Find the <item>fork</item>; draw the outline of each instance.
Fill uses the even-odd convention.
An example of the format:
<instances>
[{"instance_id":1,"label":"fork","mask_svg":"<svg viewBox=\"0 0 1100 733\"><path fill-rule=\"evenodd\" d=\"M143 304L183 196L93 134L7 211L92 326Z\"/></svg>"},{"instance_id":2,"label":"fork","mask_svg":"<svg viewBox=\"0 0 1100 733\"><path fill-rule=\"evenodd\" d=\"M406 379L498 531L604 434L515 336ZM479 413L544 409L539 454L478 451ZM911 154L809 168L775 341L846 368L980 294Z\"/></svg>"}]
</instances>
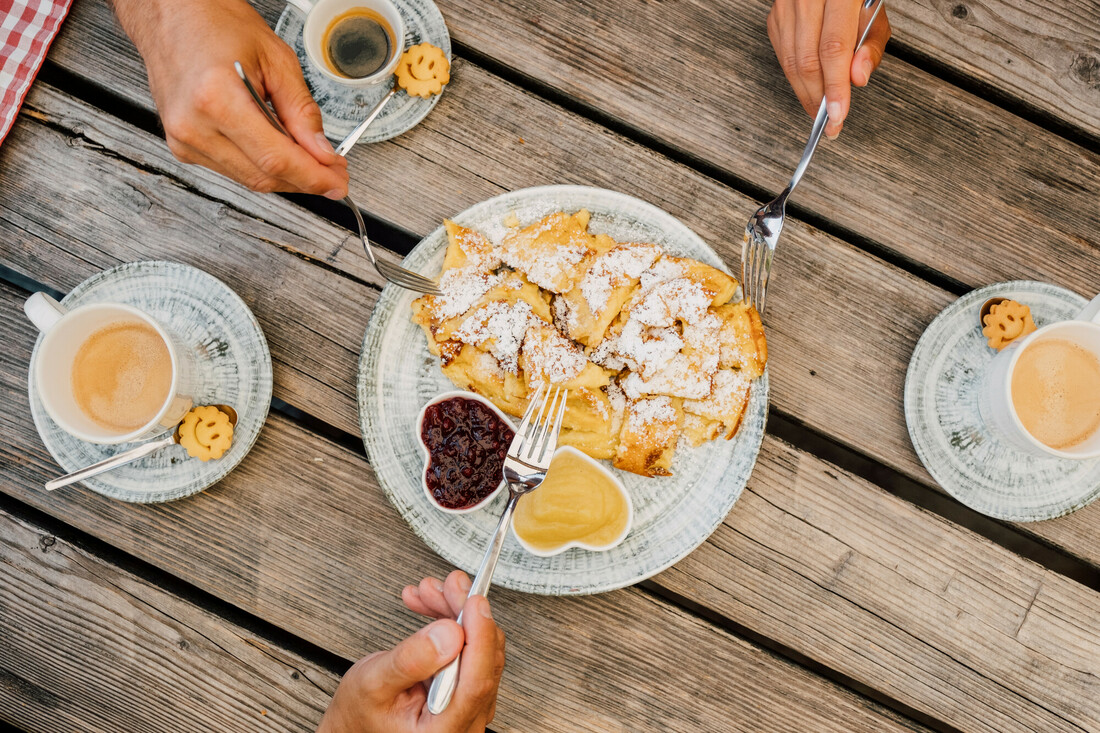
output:
<instances>
[{"instance_id":1,"label":"fork","mask_svg":"<svg viewBox=\"0 0 1100 733\"><path fill-rule=\"evenodd\" d=\"M378 272L388 281L403 288L432 295L442 295L436 283L428 278L397 265L377 258L367 235L364 221L359 208L348 195L343 200L355 215L359 236L369 259ZM245 73L241 64L237 61L234 66L246 88L269 122L284 135L291 137L271 108L267 105ZM392 98L395 91L391 91L371 112L366 119L337 147L337 153L343 157L363 133L366 128L381 111L382 107Z\"/></svg>"},{"instance_id":2,"label":"fork","mask_svg":"<svg viewBox=\"0 0 1100 733\"><path fill-rule=\"evenodd\" d=\"M744 300L755 307L762 317L765 308L766 291L774 254L785 220L785 210L787 199L803 176L815 151L828 119L825 101L823 97L801 158L788 184L774 200L758 209L749 220L745 230L741 260L741 278ZM858 51L863 44L882 5L882 0L864 0L860 12L860 24L863 29L854 50Z\"/></svg>"},{"instance_id":3,"label":"fork","mask_svg":"<svg viewBox=\"0 0 1100 733\"><path fill-rule=\"evenodd\" d=\"M545 395L541 385L532 397L506 456L502 473L509 486L509 499L467 596L486 595L517 503L522 496L537 488L544 480L554 454L563 419L568 392L558 387L546 387ZM428 709L433 714L440 714L448 706L457 684L461 654L437 673L431 683L427 697ZM462 623L461 611L456 622Z\"/></svg>"}]
</instances>

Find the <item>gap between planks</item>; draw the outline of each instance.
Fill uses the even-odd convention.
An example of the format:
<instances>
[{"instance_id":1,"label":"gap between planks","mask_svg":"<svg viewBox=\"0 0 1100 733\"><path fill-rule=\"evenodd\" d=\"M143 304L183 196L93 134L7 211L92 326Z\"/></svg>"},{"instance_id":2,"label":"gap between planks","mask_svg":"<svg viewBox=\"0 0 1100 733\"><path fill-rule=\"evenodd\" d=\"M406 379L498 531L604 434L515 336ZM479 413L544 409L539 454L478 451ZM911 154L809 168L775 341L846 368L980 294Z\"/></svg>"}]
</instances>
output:
<instances>
[{"instance_id":1,"label":"gap between planks","mask_svg":"<svg viewBox=\"0 0 1100 733\"><path fill-rule=\"evenodd\" d=\"M161 159L164 155L164 151L160 151L160 146L157 145L156 154L150 157L144 162L134 164L142 171L162 175L171 176L173 180L177 180L190 193L204 198L212 203L216 203L219 206L228 206L243 216L250 217L257 215L247 214L250 209L251 198L257 198L242 194L232 184L226 185L219 181L217 186L210 187L209 176L198 176L193 179L189 177L185 180L179 180L179 174L171 164L167 166ZM274 233L262 238L265 243L270 244L276 239L290 235L290 241L295 242L297 237L293 232L289 232L288 228L293 229L299 226L313 226L305 222L312 219L308 217L304 218L302 223L297 223L293 226L288 225L285 218L273 217L280 222L275 225L277 228ZM99 135L104 131L97 131L95 127L96 123L89 120L90 124L82 125L77 129L79 137L75 140L87 141L87 135L91 135L100 140L108 140ZM58 127L57 123L53 120L43 120L43 114L34 112L35 116L34 119L43 123L46 127L65 135L74 134L64 127ZM296 243L295 247L287 247L287 245L281 245L279 249L299 256L299 259L311 262L316 262L315 256L303 256L304 253L299 253L295 251ZM32 100L36 100L41 96L46 99L54 100L47 106L52 106L54 102L58 101L55 90L46 95L46 89L42 89L42 95L32 95ZM318 412L313 414L331 424L335 425L332 413ZM100 151L110 150L96 141L88 143L91 150ZM349 270L350 265L347 261L341 265L347 272L360 272L357 268L361 263L356 263L353 270ZM268 216L271 220L272 218L264 213L270 205L260 207L261 214L258 216ZM128 162L129 158L120 157L118 153L112 153L110 157L117 157L124 162ZM353 282L363 282L362 279L365 275L356 275ZM229 204L224 203L223 199L217 196L225 195L232 202ZM939 503L939 506L950 506L949 499ZM340 422L340 426L350 426L351 422ZM133 152L139 152L138 146L131 145ZM367 275L376 276L367 266ZM358 344L349 343L347 348L351 349ZM30 102L29 109L34 110L33 103L37 102ZM854 451L859 455L866 455L866 453L859 451ZM1080 572L1075 577L1083 577ZM372 287L376 287L376 283L371 283ZM344 427L345 430L350 430L350 427ZM271 207L273 211L279 207ZM183 168L183 171L188 171L188 168ZM109 144L118 144L116 141ZM275 347L279 347L279 344L274 344ZM307 404L307 412L312 412L309 410ZM186 183L188 179L192 183ZM249 227L250 231L255 227ZM987 531L981 534L989 534ZM109 124L114 124L113 120ZM781 410L780 414L785 414ZM68 144L72 144L71 140Z\"/></svg>"},{"instance_id":2,"label":"gap between planks","mask_svg":"<svg viewBox=\"0 0 1100 733\"><path fill-rule=\"evenodd\" d=\"M1036 537L1020 533L1013 525L986 517L966 508L950 497L905 477L869 456L837 442L816 430L800 424L795 417L772 407L766 429L767 434L778 437L801 451L822 459L871 482L890 493L966 528L1050 570L1082 584L1091 589L1100 591L1100 570L1055 546L1042 542ZM277 398L272 398L272 409L294 421L313 434L367 458L361 436L345 431L335 424ZM29 294L37 290L44 290L58 297L62 294L46 285L7 267L0 266L0 282L5 282Z\"/></svg>"}]
</instances>

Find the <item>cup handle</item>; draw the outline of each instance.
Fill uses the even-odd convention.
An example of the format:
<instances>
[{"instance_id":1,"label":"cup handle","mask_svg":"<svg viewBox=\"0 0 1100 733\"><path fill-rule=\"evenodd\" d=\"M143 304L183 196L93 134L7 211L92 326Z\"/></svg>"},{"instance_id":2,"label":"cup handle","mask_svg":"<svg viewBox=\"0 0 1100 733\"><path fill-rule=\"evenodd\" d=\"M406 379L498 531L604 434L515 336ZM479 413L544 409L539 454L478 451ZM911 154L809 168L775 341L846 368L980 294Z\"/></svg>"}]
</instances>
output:
<instances>
[{"instance_id":1,"label":"cup handle","mask_svg":"<svg viewBox=\"0 0 1100 733\"><path fill-rule=\"evenodd\" d=\"M308 14L311 10L313 6L312 0L286 0L287 4L294 6L304 14Z\"/></svg>"},{"instance_id":2,"label":"cup handle","mask_svg":"<svg viewBox=\"0 0 1100 733\"><path fill-rule=\"evenodd\" d=\"M43 292L35 292L24 302L24 312L40 332L45 333L57 323L67 312L63 306L50 296Z\"/></svg>"},{"instance_id":3,"label":"cup handle","mask_svg":"<svg viewBox=\"0 0 1100 733\"><path fill-rule=\"evenodd\" d=\"M1077 316L1075 320L1087 321L1100 324L1100 295L1096 295Z\"/></svg>"}]
</instances>

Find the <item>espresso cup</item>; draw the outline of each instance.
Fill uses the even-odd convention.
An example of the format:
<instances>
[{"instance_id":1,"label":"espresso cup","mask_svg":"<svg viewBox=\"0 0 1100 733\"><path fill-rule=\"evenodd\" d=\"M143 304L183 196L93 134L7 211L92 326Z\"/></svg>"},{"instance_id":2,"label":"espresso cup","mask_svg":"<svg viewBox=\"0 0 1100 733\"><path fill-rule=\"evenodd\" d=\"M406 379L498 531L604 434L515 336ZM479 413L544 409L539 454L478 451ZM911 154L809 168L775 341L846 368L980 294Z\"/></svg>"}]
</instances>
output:
<instances>
[{"instance_id":1,"label":"espresso cup","mask_svg":"<svg viewBox=\"0 0 1100 733\"><path fill-rule=\"evenodd\" d=\"M131 306L111 303L94 303L67 309L45 293L32 294L24 304L25 313L43 335L33 367L37 393L46 411L58 426L77 438L91 443L116 444L148 439L175 428L192 406L193 376L196 372L190 353L155 320L140 310ZM143 426L127 431L113 430L96 421L81 408L74 388L73 369L81 348L96 334L111 325L142 324L151 327L164 342L170 362L170 382L166 397L153 416Z\"/></svg>"},{"instance_id":2,"label":"espresso cup","mask_svg":"<svg viewBox=\"0 0 1100 733\"><path fill-rule=\"evenodd\" d=\"M1100 360L1100 296L1096 296L1074 319L1046 325L1023 338L1009 344L991 361L985 373L979 397L979 412L985 424L1014 446L1032 455L1080 460L1100 457L1100 428L1096 429L1084 441L1061 450L1047 445L1036 438L1026 429L1018 414L1012 395L1013 376L1022 354L1031 346L1045 340L1063 340L1083 349Z\"/></svg>"},{"instance_id":3,"label":"espresso cup","mask_svg":"<svg viewBox=\"0 0 1100 733\"><path fill-rule=\"evenodd\" d=\"M310 61L323 75L336 82L350 87L359 88L374 86L391 80L404 50L405 24L395 4L389 0L287 0L304 13L306 18L303 30L304 47ZM323 44L325 33L335 19L351 10L360 8L370 11L381 19L389 37L390 52L385 64L368 76L353 78L341 75L331 68L327 60Z\"/></svg>"}]
</instances>

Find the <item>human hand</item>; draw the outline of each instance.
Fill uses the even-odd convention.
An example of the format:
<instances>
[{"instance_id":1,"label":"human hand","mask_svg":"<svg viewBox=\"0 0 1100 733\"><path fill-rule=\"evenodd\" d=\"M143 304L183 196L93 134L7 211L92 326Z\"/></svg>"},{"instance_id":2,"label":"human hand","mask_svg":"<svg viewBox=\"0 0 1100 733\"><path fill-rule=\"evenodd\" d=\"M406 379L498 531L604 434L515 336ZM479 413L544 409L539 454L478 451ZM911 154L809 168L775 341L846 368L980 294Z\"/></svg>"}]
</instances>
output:
<instances>
[{"instance_id":1,"label":"human hand","mask_svg":"<svg viewBox=\"0 0 1100 733\"><path fill-rule=\"evenodd\" d=\"M314 193L341 200L347 193L348 176L345 159L336 155L322 131L320 110L310 95L294 52L271 30L260 15L244 0L114 0L116 15L146 61L150 87L172 152L182 162L202 165L260 192L280 191ZM271 101L292 140L274 128L256 106L233 68L238 60L254 85Z\"/></svg>"},{"instance_id":2,"label":"human hand","mask_svg":"<svg viewBox=\"0 0 1100 733\"><path fill-rule=\"evenodd\" d=\"M357 662L344 677L318 729L318 733L440 733L482 731L494 717L497 691L504 664L504 635L492 619L488 601L482 596L466 597L470 580L458 570L443 583L433 577L422 580L423 595L415 586L407 587L401 596L412 611L439 618L389 651L375 653ZM427 687L432 676L453 659L462 650L458 684L450 704L441 715L432 715L427 709ZM463 614L463 627L453 621L460 610Z\"/></svg>"},{"instance_id":3,"label":"human hand","mask_svg":"<svg viewBox=\"0 0 1100 733\"><path fill-rule=\"evenodd\" d=\"M885 9L880 10L862 48L853 55L856 43L861 2L857 0L775 0L767 20L769 38L787 78L803 106L811 116L816 116L823 96L827 100L828 122L824 130L826 137L833 138L839 134L849 109L852 84L862 87L868 83L871 74L881 61L891 30Z\"/></svg>"}]
</instances>

